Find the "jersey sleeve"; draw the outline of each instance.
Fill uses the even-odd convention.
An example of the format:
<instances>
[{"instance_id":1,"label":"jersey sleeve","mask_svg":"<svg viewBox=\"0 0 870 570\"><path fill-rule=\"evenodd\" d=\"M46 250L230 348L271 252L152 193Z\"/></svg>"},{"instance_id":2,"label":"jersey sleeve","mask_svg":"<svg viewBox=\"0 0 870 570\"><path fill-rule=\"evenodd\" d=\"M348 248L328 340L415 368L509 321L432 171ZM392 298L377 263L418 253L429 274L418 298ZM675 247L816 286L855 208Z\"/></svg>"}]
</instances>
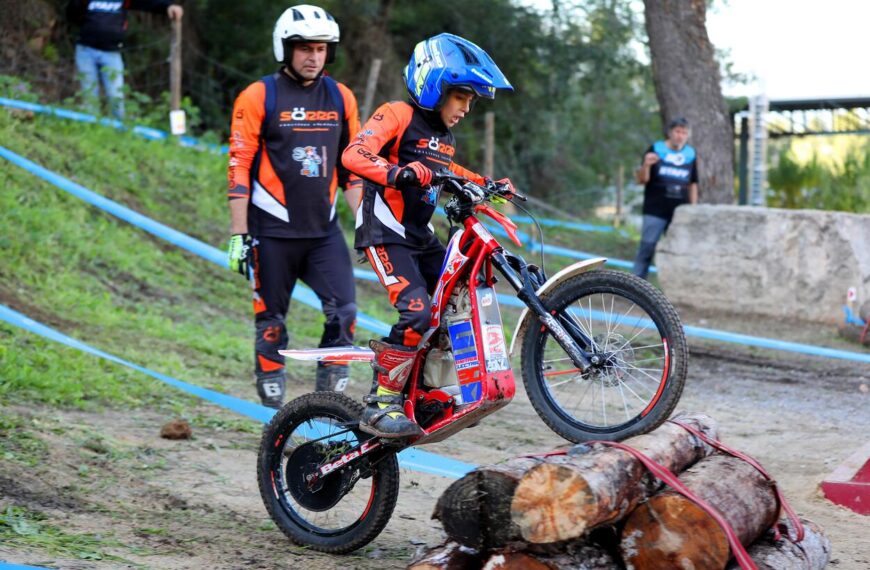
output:
<instances>
[{"instance_id":1,"label":"jersey sleeve","mask_svg":"<svg viewBox=\"0 0 870 570\"><path fill-rule=\"evenodd\" d=\"M382 148L389 142L402 135L403 127L391 103L386 103L377 109L370 119L363 125L362 129L345 150L342 156L343 165L352 173L383 186L391 185L399 166L391 163L379 155Z\"/></svg>"},{"instance_id":2,"label":"jersey sleeve","mask_svg":"<svg viewBox=\"0 0 870 570\"><path fill-rule=\"evenodd\" d=\"M342 83L337 83L340 92L344 101L345 115L343 122L339 146L339 151L342 152L347 148L350 142L356 138L360 130L360 121L357 101L352 91ZM341 163L337 165L338 171L338 180L340 187L346 191L350 188L362 185L362 180L356 175L352 173Z\"/></svg>"},{"instance_id":3,"label":"jersey sleeve","mask_svg":"<svg viewBox=\"0 0 870 570\"><path fill-rule=\"evenodd\" d=\"M692 169L690 175L690 183L698 184L698 161L697 156L692 165Z\"/></svg>"},{"instance_id":4,"label":"jersey sleeve","mask_svg":"<svg viewBox=\"0 0 870 570\"><path fill-rule=\"evenodd\" d=\"M462 176L478 184L482 185L486 182L483 176L465 168L454 162L452 162L449 167L450 171L460 176Z\"/></svg>"},{"instance_id":5,"label":"jersey sleeve","mask_svg":"<svg viewBox=\"0 0 870 570\"><path fill-rule=\"evenodd\" d=\"M259 146L261 129L265 114L265 85L261 82L256 82L244 90L236 99L232 114L229 150L228 177L228 199L247 198L250 193L251 167Z\"/></svg>"}]
</instances>

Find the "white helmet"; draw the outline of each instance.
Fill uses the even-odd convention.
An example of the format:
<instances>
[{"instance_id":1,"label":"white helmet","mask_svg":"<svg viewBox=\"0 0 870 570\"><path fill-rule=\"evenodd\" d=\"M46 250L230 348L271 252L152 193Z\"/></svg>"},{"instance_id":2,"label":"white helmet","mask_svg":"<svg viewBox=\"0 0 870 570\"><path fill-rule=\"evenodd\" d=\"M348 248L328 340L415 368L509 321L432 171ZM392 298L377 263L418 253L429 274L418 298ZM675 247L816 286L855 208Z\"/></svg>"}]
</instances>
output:
<instances>
[{"instance_id":1,"label":"white helmet","mask_svg":"<svg viewBox=\"0 0 870 570\"><path fill-rule=\"evenodd\" d=\"M320 7L304 4L288 8L277 20L273 33L273 49L276 60L282 64L290 53L285 53L286 42L324 42L330 44L328 48L327 63L332 62L335 54L335 44L339 43L340 33L338 25L331 15Z\"/></svg>"}]
</instances>

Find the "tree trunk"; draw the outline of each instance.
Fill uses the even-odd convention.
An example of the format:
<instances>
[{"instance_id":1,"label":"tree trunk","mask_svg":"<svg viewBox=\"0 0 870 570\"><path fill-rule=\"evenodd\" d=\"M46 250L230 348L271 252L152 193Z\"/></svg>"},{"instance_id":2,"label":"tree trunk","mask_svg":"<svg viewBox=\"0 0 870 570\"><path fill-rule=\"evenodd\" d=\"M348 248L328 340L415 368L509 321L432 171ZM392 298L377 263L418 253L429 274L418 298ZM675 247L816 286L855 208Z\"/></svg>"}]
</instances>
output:
<instances>
[{"instance_id":1,"label":"tree trunk","mask_svg":"<svg viewBox=\"0 0 870 570\"><path fill-rule=\"evenodd\" d=\"M823 529L811 521L802 518L804 533L804 540L798 545L784 538L776 542L773 530L769 531L754 543L747 550L759 570L822 570L829 563L831 552L831 542L824 534ZM728 566L728 570L739 570L739 565L733 562Z\"/></svg>"},{"instance_id":2,"label":"tree trunk","mask_svg":"<svg viewBox=\"0 0 870 570\"><path fill-rule=\"evenodd\" d=\"M425 553L422 558L408 566L406 570L474 570L482 567L483 557L476 551L453 542L448 543L432 548Z\"/></svg>"},{"instance_id":3,"label":"tree trunk","mask_svg":"<svg viewBox=\"0 0 870 570\"><path fill-rule=\"evenodd\" d=\"M724 569L732 553L724 531L712 517L695 503L672 490L666 490L656 495L640 506L627 518L623 529L622 550L625 563L638 570L667 567L686 568ZM697 496L719 511L732 528L744 546L751 544L778 520L778 504L772 486L756 469L741 459L726 455L715 455L699 462L680 476L680 480Z\"/></svg>"},{"instance_id":4,"label":"tree trunk","mask_svg":"<svg viewBox=\"0 0 870 570\"><path fill-rule=\"evenodd\" d=\"M646 25L652 61L653 77L663 125L677 117L687 117L691 127L691 144L697 149L699 178L699 200L706 203L734 204L733 159L733 126L721 92L719 66L705 26L707 0L644 0Z\"/></svg>"},{"instance_id":5,"label":"tree trunk","mask_svg":"<svg viewBox=\"0 0 870 570\"><path fill-rule=\"evenodd\" d=\"M622 519L641 501L655 492L659 485L648 473L640 461L626 451L601 445L581 446L573 449L587 449L586 453L554 457L526 472L517 485L511 506L511 515L523 538L533 543L550 543L579 537L594 527ZM676 424L666 423L651 433L630 438L624 442L678 473L714 451ZM703 413L679 418L713 438L717 438L717 424Z\"/></svg>"},{"instance_id":6,"label":"tree trunk","mask_svg":"<svg viewBox=\"0 0 870 570\"><path fill-rule=\"evenodd\" d=\"M564 551L547 554L532 551L518 552L507 550L491 555L484 566L488 570L619 570L620 566L605 550L593 544L581 542L566 545Z\"/></svg>"},{"instance_id":7,"label":"tree trunk","mask_svg":"<svg viewBox=\"0 0 870 570\"><path fill-rule=\"evenodd\" d=\"M511 521L511 501L518 481L527 470L542 463L543 459L518 457L501 464L480 467L453 483L443 492L436 505L433 518L440 520L449 538L465 546L484 551L523 542L519 527Z\"/></svg>"}]
</instances>

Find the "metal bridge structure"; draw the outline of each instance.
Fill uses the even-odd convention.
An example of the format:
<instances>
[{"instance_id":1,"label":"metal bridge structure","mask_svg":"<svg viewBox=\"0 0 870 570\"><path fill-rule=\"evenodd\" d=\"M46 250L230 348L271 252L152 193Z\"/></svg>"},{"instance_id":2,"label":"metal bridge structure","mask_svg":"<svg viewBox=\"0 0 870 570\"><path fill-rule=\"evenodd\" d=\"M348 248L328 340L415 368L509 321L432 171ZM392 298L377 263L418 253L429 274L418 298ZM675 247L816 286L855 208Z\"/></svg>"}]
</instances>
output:
<instances>
[{"instance_id":1,"label":"metal bridge structure","mask_svg":"<svg viewBox=\"0 0 870 570\"><path fill-rule=\"evenodd\" d=\"M764 205L764 184L766 180L766 148L768 139L787 137L844 135L870 135L870 97L840 97L836 98L767 100L765 96L757 96L749 99L745 105L732 111L732 121L738 141L738 156L739 204Z\"/></svg>"}]
</instances>

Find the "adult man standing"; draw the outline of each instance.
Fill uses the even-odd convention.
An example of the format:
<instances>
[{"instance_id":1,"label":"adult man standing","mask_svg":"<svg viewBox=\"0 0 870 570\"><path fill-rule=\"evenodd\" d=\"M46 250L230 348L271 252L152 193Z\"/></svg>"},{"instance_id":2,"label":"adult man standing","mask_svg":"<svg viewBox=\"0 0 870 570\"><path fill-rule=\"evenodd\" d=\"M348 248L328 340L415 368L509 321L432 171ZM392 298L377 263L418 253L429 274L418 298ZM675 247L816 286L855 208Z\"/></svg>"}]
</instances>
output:
<instances>
[{"instance_id":1,"label":"adult man standing","mask_svg":"<svg viewBox=\"0 0 870 570\"><path fill-rule=\"evenodd\" d=\"M353 93L344 85L323 74L325 64L333 61L340 35L337 23L323 8L301 4L286 10L277 21L273 34L273 49L277 61L283 65L280 71L248 86L235 101L231 126L228 193L232 234L228 254L230 267L248 277L249 265L253 268L255 327L255 372L258 393L264 405L277 408L282 405L285 388L284 357L277 353L289 343L285 320L292 292L298 278L311 287L321 300L326 318L320 347L352 345L356 314L355 295L351 260L336 217L336 189L341 186L349 206L355 212L361 197L361 182L340 165L341 152L359 130L357 103ZM316 390L342 390L347 382L347 365L317 365Z\"/></svg>"},{"instance_id":2,"label":"adult man standing","mask_svg":"<svg viewBox=\"0 0 870 570\"><path fill-rule=\"evenodd\" d=\"M121 121L124 117L123 90L124 84L124 66L121 52L127 29L127 10L139 10L167 14L171 20L181 20L183 16L183 8L170 0L124 0L106 1L84 0L70 0L67 6L67 18L80 26L75 53L76 68L80 78L82 92L87 99L86 104L95 105L99 99L99 86L101 82L108 99L114 116Z\"/></svg>"},{"instance_id":3,"label":"adult man standing","mask_svg":"<svg viewBox=\"0 0 870 570\"><path fill-rule=\"evenodd\" d=\"M643 221L640 246L633 267L634 274L645 279L658 241L668 228L676 208L685 203L696 204L698 200L698 179L696 153L694 148L687 144L690 133L688 121L684 118L678 118L671 121L668 126L666 139L655 142L645 153L641 165L635 173L637 182L645 185L643 209Z\"/></svg>"}]
</instances>

